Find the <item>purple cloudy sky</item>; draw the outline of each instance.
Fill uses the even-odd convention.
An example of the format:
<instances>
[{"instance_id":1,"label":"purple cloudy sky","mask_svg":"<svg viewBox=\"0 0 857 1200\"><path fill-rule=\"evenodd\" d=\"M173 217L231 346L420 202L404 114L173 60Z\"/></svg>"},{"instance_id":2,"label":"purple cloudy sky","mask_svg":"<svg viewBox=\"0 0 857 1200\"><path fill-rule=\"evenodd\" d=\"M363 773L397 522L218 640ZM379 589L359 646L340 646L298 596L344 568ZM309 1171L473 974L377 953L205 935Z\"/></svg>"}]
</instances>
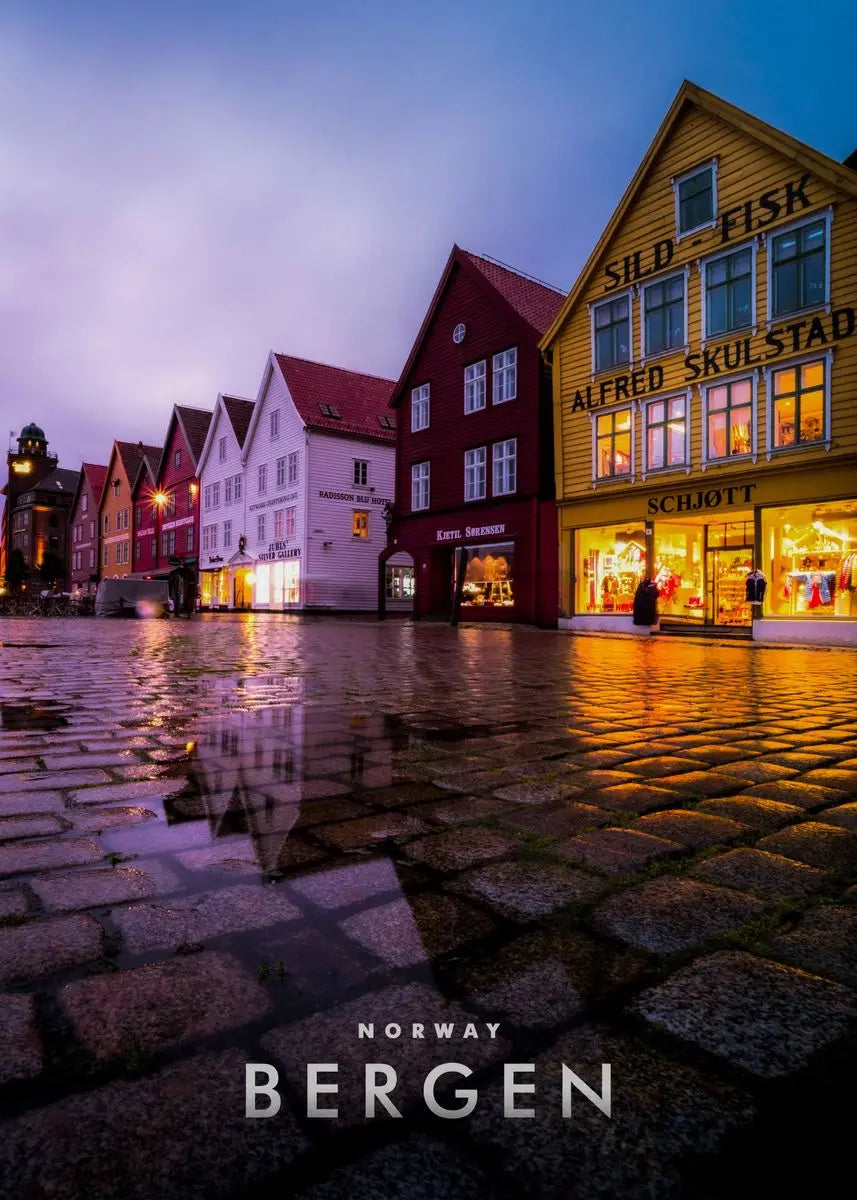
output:
<instances>
[{"instance_id":1,"label":"purple cloudy sky","mask_svg":"<svg viewBox=\"0 0 857 1200\"><path fill-rule=\"evenodd\" d=\"M219 389L255 396L269 348L389 376L398 375L453 241L568 288L580 269L685 75L840 159L857 145L853 86L854 5L816 2L808 29L807 6L784 0L774 13L741 0L707 7L628 3L378 2L295 5L256 0L216 6L210 2L128 4L7 0L0 10L0 216L4 233L0 281L0 410L5 432L33 419L43 425L64 466L106 459L113 437L160 443L174 401L210 408Z\"/></svg>"}]
</instances>

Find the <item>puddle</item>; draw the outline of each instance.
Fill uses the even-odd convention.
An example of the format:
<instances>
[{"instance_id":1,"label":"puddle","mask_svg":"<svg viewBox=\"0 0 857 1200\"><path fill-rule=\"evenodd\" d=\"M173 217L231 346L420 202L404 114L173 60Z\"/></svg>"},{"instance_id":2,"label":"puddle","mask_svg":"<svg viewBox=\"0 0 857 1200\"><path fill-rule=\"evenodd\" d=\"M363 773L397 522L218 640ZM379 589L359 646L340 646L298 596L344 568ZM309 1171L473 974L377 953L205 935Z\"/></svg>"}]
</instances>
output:
<instances>
[{"instance_id":1,"label":"puddle","mask_svg":"<svg viewBox=\"0 0 857 1200\"><path fill-rule=\"evenodd\" d=\"M0 704L0 728L11 731L52 731L68 725L68 721L60 709L56 702L46 700L38 703L20 704Z\"/></svg>"}]
</instances>

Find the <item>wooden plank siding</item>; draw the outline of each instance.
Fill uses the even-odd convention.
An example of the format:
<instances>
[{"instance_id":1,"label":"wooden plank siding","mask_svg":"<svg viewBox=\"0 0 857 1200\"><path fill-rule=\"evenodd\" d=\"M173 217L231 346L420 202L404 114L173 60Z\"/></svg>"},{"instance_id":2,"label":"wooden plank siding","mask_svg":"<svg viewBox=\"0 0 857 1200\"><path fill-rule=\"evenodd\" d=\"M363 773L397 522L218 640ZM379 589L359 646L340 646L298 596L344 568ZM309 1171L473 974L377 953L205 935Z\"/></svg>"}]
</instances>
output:
<instances>
[{"instance_id":1,"label":"wooden plank siding","mask_svg":"<svg viewBox=\"0 0 857 1200\"><path fill-rule=\"evenodd\" d=\"M686 338L692 355L702 351L702 259L725 250L737 249L757 238L755 272L756 326L709 339L709 349L749 337L751 357L761 360L757 372L757 457L753 472L772 472L797 465L822 464L857 452L857 335L811 347L821 356L832 347L830 447L807 447L766 457L766 367L782 367L803 354L792 351L789 333L785 352L766 360L769 237L785 226L831 209L830 244L830 310L853 306L857 297L857 198L814 174L811 165L760 142L755 136L697 105L686 106L651 164L643 184L599 258L553 343L555 466L558 500L568 502L652 489L659 478L664 486L686 479L704 479L712 485L749 469L746 461L703 465L702 379L689 380L684 348L644 362L641 345L642 287L633 289L631 364L593 375L590 304L620 294L627 285L610 288L605 266L641 251L643 268L650 264L655 243L671 237L675 251L667 269L657 273L665 278L689 266ZM635 400L634 479L592 483L593 431L590 411L572 410L577 391L602 380L656 364L663 370L663 385ZM688 474L650 473L647 481L641 478L643 424L639 400L688 390L690 397L690 469ZM676 241L673 178L714 158L717 162L717 224ZM746 234L738 221L726 242L722 241L722 213L753 200L753 218L765 214L754 205L762 194L776 189L782 202L787 184L796 184L808 174L804 190L811 203ZM813 315L820 315L826 334L831 334L831 316L822 308L772 321L779 328L805 319L804 339ZM707 384L749 371L743 368L704 379ZM628 404L609 400L600 412Z\"/></svg>"}]
</instances>

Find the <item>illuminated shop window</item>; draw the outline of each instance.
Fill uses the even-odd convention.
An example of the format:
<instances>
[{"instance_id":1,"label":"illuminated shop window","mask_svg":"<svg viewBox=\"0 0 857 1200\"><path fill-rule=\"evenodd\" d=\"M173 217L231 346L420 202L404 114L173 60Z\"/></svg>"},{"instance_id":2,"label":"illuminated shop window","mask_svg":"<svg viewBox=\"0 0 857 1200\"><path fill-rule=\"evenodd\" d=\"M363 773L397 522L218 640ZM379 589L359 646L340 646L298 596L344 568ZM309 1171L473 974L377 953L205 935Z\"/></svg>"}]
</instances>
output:
<instances>
[{"instance_id":1,"label":"illuminated shop window","mask_svg":"<svg viewBox=\"0 0 857 1200\"><path fill-rule=\"evenodd\" d=\"M857 499L762 509L762 568L769 580L763 610L765 615L808 619L857 617Z\"/></svg>"},{"instance_id":2,"label":"illuminated shop window","mask_svg":"<svg viewBox=\"0 0 857 1200\"><path fill-rule=\"evenodd\" d=\"M502 543L493 545L465 546L467 556L461 602L462 606L477 609L511 608L514 603L513 583L514 569L514 543Z\"/></svg>"},{"instance_id":3,"label":"illuminated shop window","mask_svg":"<svg viewBox=\"0 0 857 1200\"><path fill-rule=\"evenodd\" d=\"M632 412L629 407L600 414L595 419L595 478L600 479L631 476L632 471Z\"/></svg>"},{"instance_id":4,"label":"illuminated shop window","mask_svg":"<svg viewBox=\"0 0 857 1200\"><path fill-rule=\"evenodd\" d=\"M828 300L828 271L827 252L829 232L827 217L791 229L770 238L770 316L776 317L825 304Z\"/></svg>"},{"instance_id":5,"label":"illuminated shop window","mask_svg":"<svg viewBox=\"0 0 857 1200\"><path fill-rule=\"evenodd\" d=\"M594 369L598 372L621 365L627 365L630 361L631 332L630 299L629 295L625 295L596 305L592 308Z\"/></svg>"},{"instance_id":6,"label":"illuminated shop window","mask_svg":"<svg viewBox=\"0 0 857 1200\"><path fill-rule=\"evenodd\" d=\"M410 566L386 566L386 572L385 591L387 600L405 600L412 599L414 594L414 568Z\"/></svg>"},{"instance_id":7,"label":"illuminated shop window","mask_svg":"<svg viewBox=\"0 0 857 1200\"><path fill-rule=\"evenodd\" d=\"M265 605L269 604L270 594L270 568L268 564L261 564L256 567L255 572L254 595L255 603Z\"/></svg>"},{"instance_id":8,"label":"illuminated shop window","mask_svg":"<svg viewBox=\"0 0 857 1200\"><path fill-rule=\"evenodd\" d=\"M640 524L627 525L578 530L575 537L575 612L596 614L609 613L626 614L632 612L634 594L646 571L645 528Z\"/></svg>"},{"instance_id":9,"label":"illuminated shop window","mask_svg":"<svg viewBox=\"0 0 857 1200\"><path fill-rule=\"evenodd\" d=\"M754 447L754 385L752 379L743 379L710 386L704 389L705 403L706 449L706 461L723 460L734 456L751 455Z\"/></svg>"},{"instance_id":10,"label":"illuminated shop window","mask_svg":"<svg viewBox=\"0 0 857 1200\"><path fill-rule=\"evenodd\" d=\"M827 414L826 361L822 360L771 371L769 377L771 425L770 436L772 449L784 448L826 441L827 435Z\"/></svg>"},{"instance_id":11,"label":"illuminated shop window","mask_svg":"<svg viewBox=\"0 0 857 1200\"><path fill-rule=\"evenodd\" d=\"M701 526L656 522L654 529L654 580L658 588L658 609L661 616L674 616L702 621L704 614L704 574L703 559L704 531Z\"/></svg>"}]
</instances>

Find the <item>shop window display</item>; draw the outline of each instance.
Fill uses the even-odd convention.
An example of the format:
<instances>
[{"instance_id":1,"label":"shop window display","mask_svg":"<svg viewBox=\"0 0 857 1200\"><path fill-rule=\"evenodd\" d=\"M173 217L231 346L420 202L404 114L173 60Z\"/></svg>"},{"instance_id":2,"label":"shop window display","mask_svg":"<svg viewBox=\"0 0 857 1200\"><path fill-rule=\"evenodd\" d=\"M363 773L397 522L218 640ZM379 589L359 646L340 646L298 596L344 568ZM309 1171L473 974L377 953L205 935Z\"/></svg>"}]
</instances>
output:
<instances>
[{"instance_id":1,"label":"shop window display","mask_svg":"<svg viewBox=\"0 0 857 1200\"><path fill-rule=\"evenodd\" d=\"M512 543L464 547L467 557L461 601L462 607L495 607L510 608L514 603L513 581L514 577L514 547Z\"/></svg>"},{"instance_id":2,"label":"shop window display","mask_svg":"<svg viewBox=\"0 0 857 1200\"><path fill-rule=\"evenodd\" d=\"M765 602L766 615L808 618L857 617L857 500L851 500L762 510L764 564L770 583Z\"/></svg>"},{"instance_id":3,"label":"shop window display","mask_svg":"<svg viewBox=\"0 0 857 1200\"><path fill-rule=\"evenodd\" d=\"M646 571L645 530L642 524L579 530L576 535L576 611L582 614L623 613L630 614L633 609L634 594Z\"/></svg>"},{"instance_id":4,"label":"shop window display","mask_svg":"<svg viewBox=\"0 0 857 1200\"><path fill-rule=\"evenodd\" d=\"M654 580L658 588L658 610L661 615L682 617L701 621L704 616L704 594L703 561L704 529L699 526L677 524L657 523L655 527L654 555L655 571Z\"/></svg>"}]
</instances>

